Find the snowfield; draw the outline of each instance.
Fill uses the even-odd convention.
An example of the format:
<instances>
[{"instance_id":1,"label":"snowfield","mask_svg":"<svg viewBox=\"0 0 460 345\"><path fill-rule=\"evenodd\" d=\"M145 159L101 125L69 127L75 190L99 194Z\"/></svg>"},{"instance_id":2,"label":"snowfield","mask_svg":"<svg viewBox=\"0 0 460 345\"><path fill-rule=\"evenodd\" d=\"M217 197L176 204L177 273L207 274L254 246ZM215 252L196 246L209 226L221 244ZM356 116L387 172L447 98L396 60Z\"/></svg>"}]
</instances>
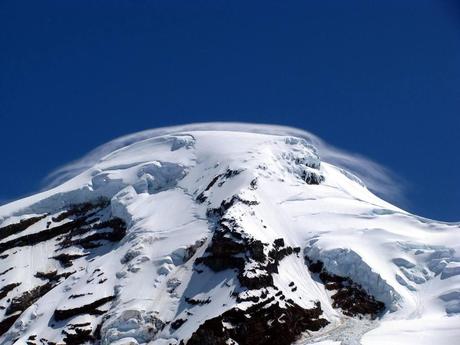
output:
<instances>
[{"instance_id":1,"label":"snowfield","mask_svg":"<svg viewBox=\"0 0 460 345\"><path fill-rule=\"evenodd\" d=\"M410 214L374 195L365 185L368 180L358 178L352 168L347 170L345 155L330 151L316 139L312 140L293 129L220 124L183 127L145 132L116 141L92 153L89 160L64 168L65 177L73 171L76 176L48 190L0 207L0 344L111 344L124 345L235 344L320 344L324 345L459 344L460 335L460 224L434 221Z\"/></svg>"}]
</instances>

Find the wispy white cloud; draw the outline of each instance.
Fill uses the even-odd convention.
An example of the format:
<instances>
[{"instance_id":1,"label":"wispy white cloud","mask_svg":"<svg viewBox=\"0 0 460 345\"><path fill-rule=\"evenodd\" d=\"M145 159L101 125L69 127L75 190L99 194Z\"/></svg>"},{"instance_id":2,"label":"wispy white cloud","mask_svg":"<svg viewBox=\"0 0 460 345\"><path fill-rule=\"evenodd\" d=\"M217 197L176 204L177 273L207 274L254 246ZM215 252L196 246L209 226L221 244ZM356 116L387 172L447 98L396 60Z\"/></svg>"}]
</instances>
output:
<instances>
[{"instance_id":1,"label":"wispy white cloud","mask_svg":"<svg viewBox=\"0 0 460 345\"><path fill-rule=\"evenodd\" d=\"M228 123L217 122L213 123L201 123L160 128L143 131L118 138L107 143L90 152L82 158L66 165L53 172L45 179L44 184L47 188L55 186L77 175L93 165L104 156L116 150L136 142L157 136L195 130L205 131L210 130L235 131L281 135L290 135L304 138L317 148L322 160L340 167L352 173L360 178L370 190L387 200L401 205L406 203L402 180L389 169L374 161L361 155L336 148L312 133L299 129L284 126L240 123Z\"/></svg>"}]
</instances>

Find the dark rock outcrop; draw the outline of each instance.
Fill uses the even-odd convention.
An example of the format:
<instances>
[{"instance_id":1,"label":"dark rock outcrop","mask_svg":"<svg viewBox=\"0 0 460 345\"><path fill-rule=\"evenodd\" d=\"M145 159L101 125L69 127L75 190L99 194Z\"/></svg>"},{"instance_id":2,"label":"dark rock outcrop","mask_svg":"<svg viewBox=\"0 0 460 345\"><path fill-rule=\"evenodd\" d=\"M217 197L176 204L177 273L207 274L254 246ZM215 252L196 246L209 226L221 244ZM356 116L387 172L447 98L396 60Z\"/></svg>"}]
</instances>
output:
<instances>
[{"instance_id":1,"label":"dark rock outcrop","mask_svg":"<svg viewBox=\"0 0 460 345\"><path fill-rule=\"evenodd\" d=\"M319 301L313 309L304 309L291 300L287 300L283 293L274 285L273 274L278 272L279 262L289 255L298 255L301 248L286 246L282 238L277 239L271 244L261 242L250 237L239 225L237 220L228 215L227 211L237 203L241 203L249 207L256 206L258 202L245 200L236 194L229 200L224 200L218 208L208 210L207 214L211 224L214 224L214 233L208 248L203 256L195 261L197 265L202 264L217 272L228 269L233 269L241 286L241 292L234 291L233 296L237 302L253 302L248 308L242 309L237 306L212 319L206 320L191 337L186 344L191 345L219 345L230 344L232 340L240 345L267 345L272 344L287 345L292 343L304 332L310 330L318 330L327 325L328 321L320 317L322 313Z\"/></svg>"},{"instance_id":2,"label":"dark rock outcrop","mask_svg":"<svg viewBox=\"0 0 460 345\"><path fill-rule=\"evenodd\" d=\"M5 285L0 288L0 300L6 297L8 293L18 286L22 284L20 283L11 283L6 285Z\"/></svg>"},{"instance_id":3,"label":"dark rock outcrop","mask_svg":"<svg viewBox=\"0 0 460 345\"><path fill-rule=\"evenodd\" d=\"M227 345L229 340L234 340L240 345L290 345L304 332L308 330L315 331L320 329L328 324L327 320L320 318L322 311L318 302L314 308L310 309L304 309L295 304L287 304L282 307L273 297L262 302L253 305L245 310L234 308L213 319L208 320L197 329L186 344L189 345ZM227 328L226 325L232 325Z\"/></svg>"},{"instance_id":4,"label":"dark rock outcrop","mask_svg":"<svg viewBox=\"0 0 460 345\"><path fill-rule=\"evenodd\" d=\"M385 309L385 304L369 294L358 284L354 282L348 277L343 277L329 273L324 267L323 263L320 261L313 261L307 257L305 259L308 267L311 272L318 275L327 290L335 291L331 297L333 301L333 307L341 309L345 315L354 317L355 316L362 316L366 315L376 319Z\"/></svg>"},{"instance_id":5,"label":"dark rock outcrop","mask_svg":"<svg viewBox=\"0 0 460 345\"><path fill-rule=\"evenodd\" d=\"M65 268L71 267L73 263L73 260L75 260L79 258L87 256L89 254L70 254L62 253L52 257L51 258L56 260L60 262L61 265Z\"/></svg>"},{"instance_id":6,"label":"dark rock outcrop","mask_svg":"<svg viewBox=\"0 0 460 345\"><path fill-rule=\"evenodd\" d=\"M74 217L79 218L85 215L88 216L92 216L95 212L108 206L109 204L109 200L105 198L101 198L93 202L89 202L77 204L70 205L66 210L57 216L53 217L52 220L54 222L60 222L68 218Z\"/></svg>"},{"instance_id":7,"label":"dark rock outcrop","mask_svg":"<svg viewBox=\"0 0 460 345\"><path fill-rule=\"evenodd\" d=\"M0 322L0 336L6 333L19 317L20 315L21 314L16 314L8 317L6 317L1 321Z\"/></svg>"},{"instance_id":8,"label":"dark rock outcrop","mask_svg":"<svg viewBox=\"0 0 460 345\"><path fill-rule=\"evenodd\" d=\"M243 170L240 169L238 170L227 169L225 173L216 175L210 182L202 192L196 197L196 201L200 203L202 203L207 200L208 195L207 197L206 193L215 185L217 181L219 181L218 186L220 187L229 179L241 173Z\"/></svg>"},{"instance_id":9,"label":"dark rock outcrop","mask_svg":"<svg viewBox=\"0 0 460 345\"><path fill-rule=\"evenodd\" d=\"M12 235L16 234L25 230L32 225L36 223L47 216L46 213L45 215L33 217L21 220L17 223L12 224L2 227L0 227L0 240L2 240Z\"/></svg>"},{"instance_id":10,"label":"dark rock outcrop","mask_svg":"<svg viewBox=\"0 0 460 345\"><path fill-rule=\"evenodd\" d=\"M318 173L312 173L308 171L304 171L302 174L301 178L308 184L311 185L318 185L324 182L324 176Z\"/></svg>"},{"instance_id":11,"label":"dark rock outcrop","mask_svg":"<svg viewBox=\"0 0 460 345\"><path fill-rule=\"evenodd\" d=\"M56 321L60 321L68 319L74 316L84 314L88 314L99 315L104 313L97 308L111 301L116 297L113 296L108 296L97 300L91 303L74 308L70 309L56 309L54 313L54 318Z\"/></svg>"},{"instance_id":12,"label":"dark rock outcrop","mask_svg":"<svg viewBox=\"0 0 460 345\"><path fill-rule=\"evenodd\" d=\"M123 220L111 216L108 199L101 199L93 202L71 205L65 210L53 216L48 214L42 216L29 218L8 226L0 228L0 240L6 238L5 242L0 243L0 253L13 249L34 245L48 241L56 245L54 251L48 258L59 261L64 269L73 266L73 260L91 255L100 255L103 251L92 251L93 248L120 241L126 235L126 225ZM25 310L60 283L76 272L57 268L49 271L36 271L34 276L44 281L44 284L37 286L14 297L13 292L20 283L10 283L0 288L0 299L10 297L7 302L3 319L0 323L0 334L5 333L22 314ZM97 308L114 299L110 296L79 307L67 310L56 310L54 316L57 321L65 320L73 316L85 313L89 314L100 315L106 312ZM92 330L85 327L73 327L64 333L64 343L69 344L84 344L88 342L94 342L97 338ZM46 226L33 232L20 233L47 216ZM10 253L2 254L0 258L5 259L10 255L16 255L20 252L20 248ZM12 267L0 273L1 276L16 268ZM8 240L8 236L15 234L19 236ZM45 339L39 339L43 343L53 344ZM35 343L35 339L28 339L26 343ZM60 251L69 247L69 253ZM99 283L103 283L106 279L100 278Z\"/></svg>"},{"instance_id":13,"label":"dark rock outcrop","mask_svg":"<svg viewBox=\"0 0 460 345\"><path fill-rule=\"evenodd\" d=\"M80 227L85 224L85 219L81 218L55 227L30 234L19 237L6 242L0 243L0 253L13 248L27 246L32 246L38 243L46 241L54 238L69 232Z\"/></svg>"},{"instance_id":14,"label":"dark rock outcrop","mask_svg":"<svg viewBox=\"0 0 460 345\"><path fill-rule=\"evenodd\" d=\"M10 304L6 310L5 313L6 316L13 314L19 311L22 312L25 310L54 287L52 283L48 282L46 284L38 286L28 291L22 293L20 296L13 298Z\"/></svg>"},{"instance_id":15,"label":"dark rock outcrop","mask_svg":"<svg viewBox=\"0 0 460 345\"><path fill-rule=\"evenodd\" d=\"M57 282L62 278L66 279L68 277L74 273L75 273L75 271L71 272L65 272L58 274L58 271L56 270L48 272L37 272L35 275L35 277L52 282Z\"/></svg>"},{"instance_id":16,"label":"dark rock outcrop","mask_svg":"<svg viewBox=\"0 0 460 345\"><path fill-rule=\"evenodd\" d=\"M88 342L93 343L96 339L96 337L92 334L93 332L91 328L85 328L75 327L72 332L62 331L64 332L62 332L65 336L63 340L66 345L80 345L88 343Z\"/></svg>"}]
</instances>

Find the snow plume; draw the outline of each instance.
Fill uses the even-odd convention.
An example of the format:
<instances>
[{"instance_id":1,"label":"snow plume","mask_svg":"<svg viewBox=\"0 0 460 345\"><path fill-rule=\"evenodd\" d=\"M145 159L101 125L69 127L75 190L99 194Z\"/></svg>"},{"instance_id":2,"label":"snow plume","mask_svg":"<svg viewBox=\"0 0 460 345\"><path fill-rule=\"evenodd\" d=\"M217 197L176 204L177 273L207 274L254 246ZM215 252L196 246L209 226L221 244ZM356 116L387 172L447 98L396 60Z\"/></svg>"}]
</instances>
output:
<instances>
[{"instance_id":1,"label":"snow plume","mask_svg":"<svg viewBox=\"0 0 460 345\"><path fill-rule=\"evenodd\" d=\"M344 169L356 176L373 192L391 202L402 204L406 201L403 194L403 187L399 178L387 168L361 155L349 152L336 148L310 132L303 130L285 126L258 124L214 122L212 123L201 123L185 125L180 125L147 130L124 136L113 140L95 149L82 158L66 165L51 173L44 181L46 189L54 187L75 176L97 163L101 158L114 151L140 141L159 136L194 131L231 131L278 135L290 135L303 138L317 148L322 161L327 162Z\"/></svg>"}]
</instances>

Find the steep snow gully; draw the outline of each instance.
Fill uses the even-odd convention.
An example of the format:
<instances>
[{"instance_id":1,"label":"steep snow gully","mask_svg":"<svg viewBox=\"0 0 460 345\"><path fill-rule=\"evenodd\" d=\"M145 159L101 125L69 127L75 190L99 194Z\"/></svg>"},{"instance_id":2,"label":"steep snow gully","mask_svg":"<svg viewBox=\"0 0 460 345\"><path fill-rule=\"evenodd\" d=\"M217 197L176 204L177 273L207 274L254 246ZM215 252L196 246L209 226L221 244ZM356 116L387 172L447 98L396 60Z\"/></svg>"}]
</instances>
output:
<instances>
[{"instance_id":1,"label":"steep snow gully","mask_svg":"<svg viewBox=\"0 0 460 345\"><path fill-rule=\"evenodd\" d=\"M0 344L50 345L55 344L186 345L340 344L344 345L437 344L460 344L460 224L432 221L409 214L374 195L357 176L339 161L347 161L343 153L328 151L325 144L296 130L269 126L203 124L145 132L115 141L93 152L86 161L81 161L60 171L70 179L48 190L0 207Z\"/></svg>"}]
</instances>

